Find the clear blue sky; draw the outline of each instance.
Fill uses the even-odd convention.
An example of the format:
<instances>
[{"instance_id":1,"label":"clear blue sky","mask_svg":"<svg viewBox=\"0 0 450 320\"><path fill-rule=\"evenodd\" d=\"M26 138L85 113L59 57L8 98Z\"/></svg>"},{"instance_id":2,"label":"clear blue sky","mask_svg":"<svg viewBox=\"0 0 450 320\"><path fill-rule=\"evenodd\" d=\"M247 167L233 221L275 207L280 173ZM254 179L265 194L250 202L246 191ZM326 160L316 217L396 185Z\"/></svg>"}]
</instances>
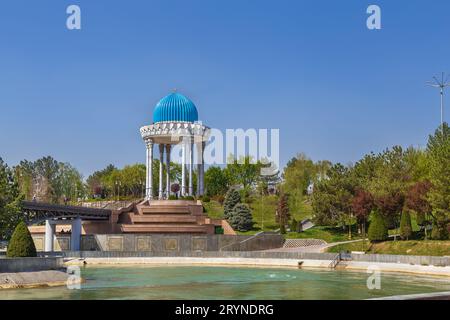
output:
<instances>
[{"instance_id":1,"label":"clear blue sky","mask_svg":"<svg viewBox=\"0 0 450 320\"><path fill-rule=\"evenodd\" d=\"M425 86L425 82L441 71L450 71L450 4L449 0L369 1L358 0L330 1L196 0L126 1L4 0L0 7L0 154L11 166L23 159L34 160L46 154L72 164L86 176L110 163L120 166L144 161L145 148L139 134L139 126L151 123L153 107L159 99L175 88L192 99L198 107L201 119L209 126L219 128L280 128L281 161L284 165L297 152L304 152L315 160L325 159L346 163L355 161L366 153L395 145L425 145L427 137L439 124L439 98L437 90ZM379 4L382 10L382 30L372 32L366 28L366 9L369 4ZM82 12L82 31L66 30L66 7L71 4L80 5Z\"/></svg>"}]
</instances>

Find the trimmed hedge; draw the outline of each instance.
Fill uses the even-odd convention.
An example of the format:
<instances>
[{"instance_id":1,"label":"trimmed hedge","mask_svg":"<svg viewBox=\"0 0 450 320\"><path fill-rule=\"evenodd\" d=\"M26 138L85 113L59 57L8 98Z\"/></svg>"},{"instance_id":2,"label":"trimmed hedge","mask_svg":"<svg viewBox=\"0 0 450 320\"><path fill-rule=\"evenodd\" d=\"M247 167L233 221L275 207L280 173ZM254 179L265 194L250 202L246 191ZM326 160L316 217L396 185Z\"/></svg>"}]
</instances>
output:
<instances>
[{"instance_id":1,"label":"trimmed hedge","mask_svg":"<svg viewBox=\"0 0 450 320\"><path fill-rule=\"evenodd\" d=\"M7 249L7 257L36 257L37 255L35 245L30 233L25 223L22 221L17 225L13 234L9 242Z\"/></svg>"}]
</instances>

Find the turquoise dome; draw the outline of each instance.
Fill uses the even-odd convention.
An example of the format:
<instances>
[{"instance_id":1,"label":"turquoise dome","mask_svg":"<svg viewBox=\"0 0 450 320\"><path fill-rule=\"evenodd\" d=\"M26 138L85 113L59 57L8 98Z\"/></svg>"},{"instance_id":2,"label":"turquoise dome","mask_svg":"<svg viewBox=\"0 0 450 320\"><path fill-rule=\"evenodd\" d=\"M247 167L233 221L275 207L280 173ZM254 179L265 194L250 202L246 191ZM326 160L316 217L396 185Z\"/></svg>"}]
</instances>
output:
<instances>
[{"instance_id":1,"label":"turquoise dome","mask_svg":"<svg viewBox=\"0 0 450 320\"><path fill-rule=\"evenodd\" d=\"M164 122L193 122L198 121L198 112L196 107L193 102L183 95L178 93L171 93L165 97L160 100L156 106L153 115L153 123Z\"/></svg>"}]
</instances>

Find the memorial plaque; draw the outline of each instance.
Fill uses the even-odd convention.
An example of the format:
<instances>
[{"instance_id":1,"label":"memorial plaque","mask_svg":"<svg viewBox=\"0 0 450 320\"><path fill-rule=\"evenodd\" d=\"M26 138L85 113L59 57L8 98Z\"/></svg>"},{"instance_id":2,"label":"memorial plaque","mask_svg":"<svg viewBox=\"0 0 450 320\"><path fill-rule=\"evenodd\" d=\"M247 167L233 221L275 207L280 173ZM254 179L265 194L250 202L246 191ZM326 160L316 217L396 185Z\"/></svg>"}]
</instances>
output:
<instances>
[{"instance_id":1,"label":"memorial plaque","mask_svg":"<svg viewBox=\"0 0 450 320\"><path fill-rule=\"evenodd\" d=\"M207 243L206 238L201 237L193 237L192 240L192 250L195 251L206 251L207 247Z\"/></svg>"},{"instance_id":2,"label":"memorial plaque","mask_svg":"<svg viewBox=\"0 0 450 320\"><path fill-rule=\"evenodd\" d=\"M123 249L123 237L108 237L108 250L111 251L122 251Z\"/></svg>"},{"instance_id":3,"label":"memorial plaque","mask_svg":"<svg viewBox=\"0 0 450 320\"><path fill-rule=\"evenodd\" d=\"M136 251L151 251L151 238L147 236L138 236L136 239Z\"/></svg>"},{"instance_id":4,"label":"memorial plaque","mask_svg":"<svg viewBox=\"0 0 450 320\"><path fill-rule=\"evenodd\" d=\"M165 245L165 250L169 251L173 251L178 250L178 240L175 238L164 239Z\"/></svg>"}]
</instances>

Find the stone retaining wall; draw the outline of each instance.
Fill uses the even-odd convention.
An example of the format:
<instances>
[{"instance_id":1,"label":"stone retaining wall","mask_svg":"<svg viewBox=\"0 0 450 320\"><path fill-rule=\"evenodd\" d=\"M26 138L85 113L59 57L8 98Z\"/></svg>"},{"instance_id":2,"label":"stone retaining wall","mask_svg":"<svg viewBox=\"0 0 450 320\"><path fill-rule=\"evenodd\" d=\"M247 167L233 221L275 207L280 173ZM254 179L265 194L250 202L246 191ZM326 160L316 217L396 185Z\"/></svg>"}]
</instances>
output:
<instances>
[{"instance_id":1,"label":"stone retaining wall","mask_svg":"<svg viewBox=\"0 0 450 320\"><path fill-rule=\"evenodd\" d=\"M83 235L81 238L81 251L124 251L128 252L135 251L169 252L188 251L219 251L226 247L228 251L250 251L272 249L282 247L284 240L283 236L278 234L265 234L256 236L228 235L207 235L153 234L99 234L95 235ZM55 251L70 251L70 236L60 235L55 240ZM43 251L44 235L33 236L36 247L38 251Z\"/></svg>"},{"instance_id":2,"label":"stone retaining wall","mask_svg":"<svg viewBox=\"0 0 450 320\"><path fill-rule=\"evenodd\" d=\"M36 271L51 270L55 270L63 268L64 266L63 258L53 257L37 257L33 258L0 258L0 273L26 272Z\"/></svg>"},{"instance_id":3,"label":"stone retaining wall","mask_svg":"<svg viewBox=\"0 0 450 320\"><path fill-rule=\"evenodd\" d=\"M448 256L443 257L433 256L420 256L398 255L376 254L351 254L351 260L355 261L381 263L398 263L416 265L422 265L445 266L450 266L450 257Z\"/></svg>"}]
</instances>

